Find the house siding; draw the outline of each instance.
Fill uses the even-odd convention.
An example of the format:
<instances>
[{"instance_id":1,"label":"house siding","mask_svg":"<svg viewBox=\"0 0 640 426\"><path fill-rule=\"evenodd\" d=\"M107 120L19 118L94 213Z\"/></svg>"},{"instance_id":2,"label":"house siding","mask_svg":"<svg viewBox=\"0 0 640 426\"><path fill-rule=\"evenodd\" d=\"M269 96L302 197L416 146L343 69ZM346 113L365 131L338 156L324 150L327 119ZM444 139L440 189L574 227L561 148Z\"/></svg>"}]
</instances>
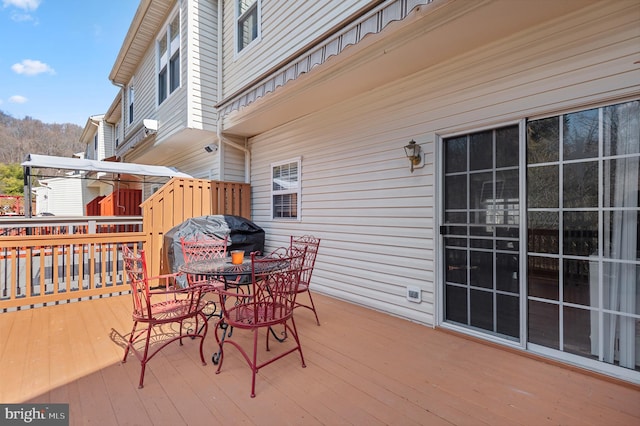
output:
<instances>
[{"instance_id":1,"label":"house siding","mask_svg":"<svg viewBox=\"0 0 640 426\"><path fill-rule=\"evenodd\" d=\"M225 180L224 170L228 170L232 179L244 180L244 162L239 163L243 166L238 170L236 154L232 153L229 167L221 167L220 151L205 154L203 149L206 144L217 143L217 112L215 106L217 102L218 42L218 3L209 1L185 1L176 3L163 20L156 33L165 30L169 17L175 16L176 8L180 8L181 34L180 59L181 85L158 106L157 79L156 36L149 44L141 60L134 76L135 99L133 124L127 124L126 143L120 145L119 152L128 161L172 166L197 178ZM145 118L159 121L157 133L145 135L142 122Z\"/></svg>"},{"instance_id":2,"label":"house siding","mask_svg":"<svg viewBox=\"0 0 640 426\"><path fill-rule=\"evenodd\" d=\"M215 131L217 117L216 110L214 106L217 102L217 88L218 40L217 32L218 26L217 2L199 1L195 2L186 2L187 14L187 28L183 28L183 37L186 41L185 51L187 54L183 60L184 69L188 69L187 74L183 73L183 80L188 88L187 107L189 113L189 127L211 131Z\"/></svg>"},{"instance_id":3,"label":"house siding","mask_svg":"<svg viewBox=\"0 0 640 426\"><path fill-rule=\"evenodd\" d=\"M261 39L246 48L236 54L235 23L235 0L224 0L224 21L223 94L223 98L228 97L256 78L270 70L293 53L307 47L311 41L316 39L349 16L370 5L371 1L363 0L346 1L338 0L318 0L313 2L304 0L261 0Z\"/></svg>"},{"instance_id":4,"label":"house siding","mask_svg":"<svg viewBox=\"0 0 640 426\"><path fill-rule=\"evenodd\" d=\"M251 172L253 220L267 231L269 249L288 243L288 235L310 233L323 238L312 285L317 291L429 325L436 324L437 261L437 192L436 144L438 136L513 123L528 117L547 115L640 96L640 72L635 64L640 43L638 3L610 3L598 5L527 30L434 66L411 76L251 138L252 162ZM270 219L270 163L302 156L302 221L275 221ZM402 148L412 138L419 143L426 154L426 166L411 173ZM405 297L407 284L422 288L422 304L409 303Z\"/></svg>"}]
</instances>

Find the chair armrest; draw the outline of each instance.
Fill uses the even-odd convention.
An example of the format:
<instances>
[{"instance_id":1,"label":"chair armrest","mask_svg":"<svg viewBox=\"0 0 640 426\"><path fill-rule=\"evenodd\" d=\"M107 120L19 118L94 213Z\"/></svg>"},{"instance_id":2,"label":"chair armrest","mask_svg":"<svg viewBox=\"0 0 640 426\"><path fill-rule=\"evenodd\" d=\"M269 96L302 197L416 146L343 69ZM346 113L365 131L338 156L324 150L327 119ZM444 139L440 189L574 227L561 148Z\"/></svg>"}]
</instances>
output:
<instances>
[{"instance_id":1,"label":"chair armrest","mask_svg":"<svg viewBox=\"0 0 640 426\"><path fill-rule=\"evenodd\" d=\"M158 284L150 287L151 290L162 289L162 288L167 289L179 289L183 287L176 285L176 277L184 274L181 272L176 272L178 273L163 274L151 277L147 277L149 282L157 282Z\"/></svg>"}]
</instances>

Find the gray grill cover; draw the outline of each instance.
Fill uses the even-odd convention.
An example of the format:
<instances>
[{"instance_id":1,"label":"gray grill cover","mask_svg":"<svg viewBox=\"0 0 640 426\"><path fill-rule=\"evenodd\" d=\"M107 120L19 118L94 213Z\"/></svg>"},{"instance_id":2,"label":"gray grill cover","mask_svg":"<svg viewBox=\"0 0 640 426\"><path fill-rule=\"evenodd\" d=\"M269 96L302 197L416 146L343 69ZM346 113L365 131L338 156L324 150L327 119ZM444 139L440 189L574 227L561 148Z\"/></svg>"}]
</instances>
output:
<instances>
[{"instance_id":1,"label":"gray grill cover","mask_svg":"<svg viewBox=\"0 0 640 426\"><path fill-rule=\"evenodd\" d=\"M201 236L208 236L222 238L229 235L229 245L227 249L228 254L231 250L244 250L246 254L256 251L264 252L265 234L264 230L249 220L239 216L229 215L207 215L188 219L165 233L163 239L164 260L168 271L177 272L179 267L185 262L180 241L181 237L190 238ZM179 277L178 281L181 286L187 286L185 277Z\"/></svg>"}]
</instances>

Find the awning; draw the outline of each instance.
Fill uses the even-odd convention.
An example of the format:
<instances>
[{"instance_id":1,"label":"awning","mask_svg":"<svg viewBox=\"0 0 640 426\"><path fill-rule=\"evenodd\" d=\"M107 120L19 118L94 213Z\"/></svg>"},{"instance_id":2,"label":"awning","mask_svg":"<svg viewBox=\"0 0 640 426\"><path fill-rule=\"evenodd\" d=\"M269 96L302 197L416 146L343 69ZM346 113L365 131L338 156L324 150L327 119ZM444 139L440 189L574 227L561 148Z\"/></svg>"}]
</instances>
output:
<instances>
[{"instance_id":1,"label":"awning","mask_svg":"<svg viewBox=\"0 0 640 426\"><path fill-rule=\"evenodd\" d=\"M113 162L74 158L32 154L28 154L25 160L21 165L24 167L60 169L113 173L150 176L177 177L191 178L192 176L178 171L171 167L131 163Z\"/></svg>"}]
</instances>

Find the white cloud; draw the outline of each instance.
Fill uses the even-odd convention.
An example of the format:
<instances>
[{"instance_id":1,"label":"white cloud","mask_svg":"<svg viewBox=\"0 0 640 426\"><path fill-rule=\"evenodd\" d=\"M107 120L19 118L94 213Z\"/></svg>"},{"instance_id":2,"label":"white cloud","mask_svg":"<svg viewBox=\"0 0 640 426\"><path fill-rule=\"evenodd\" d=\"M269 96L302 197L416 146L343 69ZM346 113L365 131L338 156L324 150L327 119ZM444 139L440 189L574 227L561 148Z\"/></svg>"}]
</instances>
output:
<instances>
[{"instance_id":1,"label":"white cloud","mask_svg":"<svg viewBox=\"0 0 640 426\"><path fill-rule=\"evenodd\" d=\"M21 63L17 63L11 66L12 70L18 74L22 74L31 76L43 73L55 74L55 70L47 64L37 60L24 59Z\"/></svg>"},{"instance_id":2,"label":"white cloud","mask_svg":"<svg viewBox=\"0 0 640 426\"><path fill-rule=\"evenodd\" d=\"M27 22L32 21L37 24L37 20L31 15L30 14L18 13L14 13L11 15L11 19L16 22Z\"/></svg>"},{"instance_id":3,"label":"white cloud","mask_svg":"<svg viewBox=\"0 0 640 426\"><path fill-rule=\"evenodd\" d=\"M9 102L13 103L22 104L27 102L29 100L25 97L20 95L14 95L9 98Z\"/></svg>"},{"instance_id":4,"label":"white cloud","mask_svg":"<svg viewBox=\"0 0 640 426\"><path fill-rule=\"evenodd\" d=\"M30 11L36 10L39 6L42 0L3 0L3 5L5 8L11 6L21 9L25 10Z\"/></svg>"}]
</instances>

